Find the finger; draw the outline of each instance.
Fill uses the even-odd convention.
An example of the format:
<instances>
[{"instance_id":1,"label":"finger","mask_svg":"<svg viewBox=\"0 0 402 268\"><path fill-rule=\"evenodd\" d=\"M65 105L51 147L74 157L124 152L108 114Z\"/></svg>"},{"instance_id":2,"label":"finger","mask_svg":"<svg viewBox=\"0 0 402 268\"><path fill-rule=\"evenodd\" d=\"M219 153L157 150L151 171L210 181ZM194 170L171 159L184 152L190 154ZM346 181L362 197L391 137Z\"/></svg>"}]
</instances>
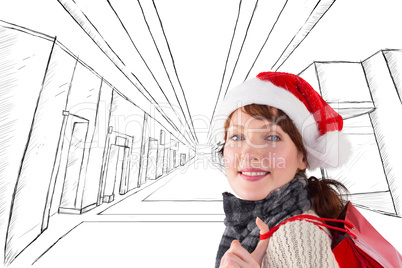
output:
<instances>
[{"instance_id":1,"label":"finger","mask_svg":"<svg viewBox=\"0 0 402 268\"><path fill-rule=\"evenodd\" d=\"M239 251L238 246L242 247L241 246L240 244L237 240L233 240L231 246L224 255L221 260L219 268L239 268L244 266L244 262L239 255L238 252Z\"/></svg>"},{"instance_id":2,"label":"finger","mask_svg":"<svg viewBox=\"0 0 402 268\"><path fill-rule=\"evenodd\" d=\"M256 248L251 255L257 262L258 263L261 265L263 258L266 252L266 250L268 246L269 241L268 239L266 240L260 240ZM256 222L257 225L260 230L260 234L263 234L269 231L269 229L268 225L264 223L261 219L257 217Z\"/></svg>"},{"instance_id":3,"label":"finger","mask_svg":"<svg viewBox=\"0 0 402 268\"><path fill-rule=\"evenodd\" d=\"M268 232L269 230L269 229L268 225L264 222L258 217L257 216L256 223L257 225L260 230L260 234L263 234Z\"/></svg>"},{"instance_id":4,"label":"finger","mask_svg":"<svg viewBox=\"0 0 402 268\"><path fill-rule=\"evenodd\" d=\"M251 261L252 259L252 258L249 252L242 246L238 240L234 240L233 242L232 240L231 246L228 251L230 253L232 253L239 257L242 261L246 263Z\"/></svg>"},{"instance_id":5,"label":"finger","mask_svg":"<svg viewBox=\"0 0 402 268\"><path fill-rule=\"evenodd\" d=\"M243 263L242 260L233 254L232 253L230 254L224 255L221 260L221 262L219 268L242 268L241 263Z\"/></svg>"}]
</instances>

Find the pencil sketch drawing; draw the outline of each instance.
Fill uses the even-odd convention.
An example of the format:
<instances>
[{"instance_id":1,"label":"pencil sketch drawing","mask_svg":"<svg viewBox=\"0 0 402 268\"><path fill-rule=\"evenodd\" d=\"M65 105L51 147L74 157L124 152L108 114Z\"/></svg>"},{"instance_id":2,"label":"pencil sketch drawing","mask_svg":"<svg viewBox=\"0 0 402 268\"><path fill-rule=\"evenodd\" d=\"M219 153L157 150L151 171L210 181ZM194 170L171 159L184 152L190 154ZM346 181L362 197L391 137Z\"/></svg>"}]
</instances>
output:
<instances>
[{"instance_id":1,"label":"pencil sketch drawing","mask_svg":"<svg viewBox=\"0 0 402 268\"><path fill-rule=\"evenodd\" d=\"M402 164L402 124L398 121L402 114L402 2L397 0L302 0L201 1L167 0L79 0L3 1L0 5L0 246L0 263L6 267L189 267L212 267L223 228L222 192L230 190L217 153L213 130L215 112L228 89L261 72L271 70L295 73L307 80L344 119L344 128L352 144L352 154L346 166L338 170L316 170L312 175L337 179L350 189L350 199L388 241L402 253Z\"/></svg>"}]
</instances>

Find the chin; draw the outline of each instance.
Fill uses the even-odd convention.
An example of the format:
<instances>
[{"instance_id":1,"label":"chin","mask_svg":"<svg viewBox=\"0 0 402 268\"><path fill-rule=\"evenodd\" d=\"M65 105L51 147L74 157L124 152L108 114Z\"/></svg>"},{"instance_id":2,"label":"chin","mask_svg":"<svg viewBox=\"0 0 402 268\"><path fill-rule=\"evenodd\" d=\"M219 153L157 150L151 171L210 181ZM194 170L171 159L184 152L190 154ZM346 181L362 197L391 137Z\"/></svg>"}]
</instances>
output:
<instances>
[{"instance_id":1,"label":"chin","mask_svg":"<svg viewBox=\"0 0 402 268\"><path fill-rule=\"evenodd\" d=\"M234 192L242 199L252 201L256 201L261 200L267 197L269 195L265 193L248 192L236 191Z\"/></svg>"}]
</instances>

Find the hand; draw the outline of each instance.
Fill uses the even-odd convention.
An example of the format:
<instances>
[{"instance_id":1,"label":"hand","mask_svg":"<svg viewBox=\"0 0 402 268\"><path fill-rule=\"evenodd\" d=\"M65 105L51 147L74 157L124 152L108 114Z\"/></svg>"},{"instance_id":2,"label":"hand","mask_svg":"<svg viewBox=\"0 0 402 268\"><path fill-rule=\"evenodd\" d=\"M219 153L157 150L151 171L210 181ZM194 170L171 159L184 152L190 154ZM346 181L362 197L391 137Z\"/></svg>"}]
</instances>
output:
<instances>
[{"instance_id":1,"label":"hand","mask_svg":"<svg viewBox=\"0 0 402 268\"><path fill-rule=\"evenodd\" d=\"M241 245L239 241L235 240L232 243L230 247L221 259L220 268L257 268L261 267L261 264L267 248L269 240L267 239L265 240L260 240L255 250L251 254L245 249ZM260 230L260 234L263 234L269 231L269 227L260 219L257 216L256 223Z\"/></svg>"}]
</instances>

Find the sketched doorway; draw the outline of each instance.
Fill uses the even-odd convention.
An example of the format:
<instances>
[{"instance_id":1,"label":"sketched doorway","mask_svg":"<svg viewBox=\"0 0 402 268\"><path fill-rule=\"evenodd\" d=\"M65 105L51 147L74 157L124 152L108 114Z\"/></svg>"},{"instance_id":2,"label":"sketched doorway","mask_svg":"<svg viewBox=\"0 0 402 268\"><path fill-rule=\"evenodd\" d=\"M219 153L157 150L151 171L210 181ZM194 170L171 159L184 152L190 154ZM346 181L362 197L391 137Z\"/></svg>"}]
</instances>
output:
<instances>
[{"instance_id":1,"label":"sketched doorway","mask_svg":"<svg viewBox=\"0 0 402 268\"><path fill-rule=\"evenodd\" d=\"M150 136L149 141L148 151L147 158L146 179L149 180L155 180L158 176L157 177L158 163L158 140L151 137Z\"/></svg>"},{"instance_id":2,"label":"sketched doorway","mask_svg":"<svg viewBox=\"0 0 402 268\"><path fill-rule=\"evenodd\" d=\"M66 135L64 142L66 146L67 152L63 184L59 208L59 213L69 213L80 214L82 207L81 201L82 201L83 184L81 181L83 166L84 162L85 146L88 130L88 120L70 114L71 124L71 135Z\"/></svg>"},{"instance_id":3,"label":"sketched doorway","mask_svg":"<svg viewBox=\"0 0 402 268\"><path fill-rule=\"evenodd\" d=\"M126 146L126 142L122 143L116 142L115 144L111 144L109 149L109 153L105 175L103 194L100 194L103 196L102 201L106 203L112 202L115 198L115 194L118 186L118 191L120 195L124 195L128 190L129 159L129 155L130 147Z\"/></svg>"}]
</instances>

